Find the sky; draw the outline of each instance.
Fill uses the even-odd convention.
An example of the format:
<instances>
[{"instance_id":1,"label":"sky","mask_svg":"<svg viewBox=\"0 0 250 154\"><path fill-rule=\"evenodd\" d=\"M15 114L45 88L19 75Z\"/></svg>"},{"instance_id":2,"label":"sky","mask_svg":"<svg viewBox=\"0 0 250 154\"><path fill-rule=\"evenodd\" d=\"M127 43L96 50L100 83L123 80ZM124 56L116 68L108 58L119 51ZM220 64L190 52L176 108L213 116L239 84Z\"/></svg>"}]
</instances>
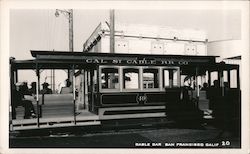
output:
<instances>
[{"instance_id":1,"label":"sky","mask_svg":"<svg viewBox=\"0 0 250 154\"><path fill-rule=\"evenodd\" d=\"M203 30L207 33L209 41L220 40L232 38L236 39L240 39L240 30L241 24L240 19L240 10L161 10L156 10L152 11L146 10L115 10L115 21L120 23L133 24L138 24L155 25L171 27L179 29L189 28ZM16 57L16 59L27 59L31 58L29 51L32 50L59 50L68 51L68 19L62 13L59 17L55 17L55 10L51 9L43 10L25 9L27 10L20 9L10 10L10 55ZM82 45L101 21L109 21L109 10L74 10L74 51L82 51Z\"/></svg>"},{"instance_id":2,"label":"sky","mask_svg":"<svg viewBox=\"0 0 250 154\"><path fill-rule=\"evenodd\" d=\"M184 28L202 30L206 32L209 41L225 40L230 39L241 39L241 11L239 10L115 10L115 22L119 23L134 24L157 25L171 27L178 29L186 29ZM12 9L10 12L10 56L14 57L19 60L26 59L32 59L30 52L30 50L44 50L67 51L69 50L68 24L68 20L66 16L61 13L59 17L55 17L55 9ZM74 23L74 51L82 51L83 47L83 44L100 22L109 21L109 10L94 10L74 9L73 17ZM27 82L35 81L35 73L33 72L20 71L19 76L20 74L19 81L29 81ZM66 79L66 75L65 71L57 71L55 75L61 76L61 80L55 84L63 84L63 80ZM46 75L48 81L49 79L50 71L44 71L41 78L42 82L45 81Z\"/></svg>"}]
</instances>

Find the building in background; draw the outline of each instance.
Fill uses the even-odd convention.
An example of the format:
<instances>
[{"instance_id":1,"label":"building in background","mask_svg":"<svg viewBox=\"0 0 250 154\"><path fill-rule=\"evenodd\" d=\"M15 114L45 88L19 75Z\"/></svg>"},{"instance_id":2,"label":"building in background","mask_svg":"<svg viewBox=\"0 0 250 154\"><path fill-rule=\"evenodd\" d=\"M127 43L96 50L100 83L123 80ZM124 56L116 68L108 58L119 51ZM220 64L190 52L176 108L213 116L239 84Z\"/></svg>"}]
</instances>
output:
<instances>
[{"instance_id":1,"label":"building in background","mask_svg":"<svg viewBox=\"0 0 250 154\"><path fill-rule=\"evenodd\" d=\"M115 53L153 54L163 54L180 55L207 55L207 36L205 32L200 30L190 29L176 29L169 27L165 27L154 25L127 24L115 23ZM110 31L108 23L103 22L98 25L92 34L83 45L83 52L96 52L105 53L110 52Z\"/></svg>"},{"instance_id":2,"label":"building in background","mask_svg":"<svg viewBox=\"0 0 250 154\"><path fill-rule=\"evenodd\" d=\"M207 56L207 36L205 32L200 30L190 29L177 29L170 27L166 27L155 25L129 24L119 23L115 23L114 36L114 53L144 54L174 55L192 55ZM112 53L110 47L110 43L112 43L110 36L111 36L111 23L101 22L95 29L91 35L83 45L83 52ZM130 80L125 81L126 86L133 89L134 88L139 87L138 82L139 77L137 72L130 72L126 74ZM154 74L146 73L143 77L145 82L144 83L144 87L150 87L154 81ZM198 81L199 85L202 85L202 82L207 82L206 76L205 76ZM174 75L174 83L177 83L177 72Z\"/></svg>"}]
</instances>

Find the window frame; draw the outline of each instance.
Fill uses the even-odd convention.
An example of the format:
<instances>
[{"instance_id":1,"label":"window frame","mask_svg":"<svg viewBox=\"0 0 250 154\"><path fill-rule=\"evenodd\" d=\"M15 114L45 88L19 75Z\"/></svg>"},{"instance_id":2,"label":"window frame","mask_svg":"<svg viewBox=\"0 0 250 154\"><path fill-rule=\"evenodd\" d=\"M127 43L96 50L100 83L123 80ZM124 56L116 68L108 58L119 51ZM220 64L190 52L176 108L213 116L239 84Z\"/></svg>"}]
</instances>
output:
<instances>
[{"instance_id":1,"label":"window frame","mask_svg":"<svg viewBox=\"0 0 250 154\"><path fill-rule=\"evenodd\" d=\"M141 83L142 79L142 74L141 76L142 72L142 66L121 66L121 92L137 92L142 91L142 83L141 85L142 81ZM130 69L128 68L137 69L139 70L138 75L138 88L136 89L126 89L124 88L124 84L123 79L124 81L124 74L123 76L124 72L124 69Z\"/></svg>"},{"instance_id":2,"label":"window frame","mask_svg":"<svg viewBox=\"0 0 250 154\"><path fill-rule=\"evenodd\" d=\"M177 84L175 87L174 84L172 88L177 88L181 87L181 83L179 82L181 82L180 67L176 67L178 66L174 67L162 67L161 70L162 75L161 73L162 80L161 78L162 84L161 82L162 90L166 91L165 90L166 86L164 84L164 70L168 70L173 69L177 70ZM169 88L170 88L170 86L166 87Z\"/></svg>"},{"instance_id":3,"label":"window frame","mask_svg":"<svg viewBox=\"0 0 250 154\"><path fill-rule=\"evenodd\" d=\"M99 88L100 92L120 92L122 82L121 84L120 76L121 72L121 71L119 66L114 66L108 65L110 66L99 66L99 74L100 72L99 79ZM102 69L106 69L104 68L108 68L117 69L118 71L118 84L119 82L118 88L112 89L110 89L102 88Z\"/></svg>"},{"instance_id":4,"label":"window frame","mask_svg":"<svg viewBox=\"0 0 250 154\"><path fill-rule=\"evenodd\" d=\"M163 79L164 75L164 70L174 69L177 70L177 85L172 88L179 87L180 87L180 67L176 66L169 66L167 67L163 66L157 67L159 66L121 66L107 65L103 65L99 67L99 71L100 75L99 76L99 90L101 93L114 92L114 93L119 92L152 92L165 91L165 88L163 84L164 83ZM102 72L101 72L103 68L109 68L118 69L118 81L119 85L118 88L114 89L103 89L102 86L101 80L102 80L101 76ZM138 84L139 88L135 89L127 89L123 88L124 86L123 79L124 81L123 73L125 68L126 69L130 69L128 68L137 69L139 70L138 79ZM143 83L143 70L146 69L157 69L159 72L158 80L159 80L158 86L160 86L157 88L147 88L149 89L144 88Z\"/></svg>"},{"instance_id":5,"label":"window frame","mask_svg":"<svg viewBox=\"0 0 250 154\"><path fill-rule=\"evenodd\" d=\"M161 84L162 86L162 80L163 78L161 76L161 68L163 67L149 66L145 66L143 67L142 68L142 73L141 71L142 75L140 76L142 76L141 80L142 84L142 91L160 91L162 88ZM144 84L142 83L144 82L143 77L143 71L146 69L154 69L158 70L158 88L144 88Z\"/></svg>"}]
</instances>

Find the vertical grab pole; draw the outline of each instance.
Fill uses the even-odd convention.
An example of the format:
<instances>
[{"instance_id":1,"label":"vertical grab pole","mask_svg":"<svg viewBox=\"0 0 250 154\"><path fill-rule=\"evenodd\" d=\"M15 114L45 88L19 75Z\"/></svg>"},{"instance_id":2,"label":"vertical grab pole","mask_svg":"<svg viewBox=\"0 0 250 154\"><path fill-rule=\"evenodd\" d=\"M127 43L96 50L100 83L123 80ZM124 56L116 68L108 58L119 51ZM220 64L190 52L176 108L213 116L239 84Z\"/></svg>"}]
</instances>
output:
<instances>
[{"instance_id":1,"label":"vertical grab pole","mask_svg":"<svg viewBox=\"0 0 250 154\"><path fill-rule=\"evenodd\" d=\"M12 114L11 120L16 119L16 111L14 105L14 101L15 97L14 99L15 88L16 84L15 86L16 81L15 83L14 79L15 77L14 76L18 73L14 73L14 69L13 66L14 68L13 64L14 66L13 61L15 60L14 58L10 58L10 90L11 98L10 96L11 102L11 116Z\"/></svg>"},{"instance_id":2,"label":"vertical grab pole","mask_svg":"<svg viewBox=\"0 0 250 154\"><path fill-rule=\"evenodd\" d=\"M199 70L197 66L196 68L196 73L195 78L196 82L195 80L196 83L197 95L196 97L197 99L197 108L199 108L199 101L200 91L198 83L198 72Z\"/></svg>"},{"instance_id":3,"label":"vertical grab pole","mask_svg":"<svg viewBox=\"0 0 250 154\"><path fill-rule=\"evenodd\" d=\"M232 87L231 86L231 80L230 69L227 69L227 73L228 83L228 88Z\"/></svg>"},{"instance_id":4,"label":"vertical grab pole","mask_svg":"<svg viewBox=\"0 0 250 154\"><path fill-rule=\"evenodd\" d=\"M240 89L240 71L238 66L237 69L237 89Z\"/></svg>"},{"instance_id":5,"label":"vertical grab pole","mask_svg":"<svg viewBox=\"0 0 250 154\"><path fill-rule=\"evenodd\" d=\"M209 69L208 74L208 85L210 88L212 84L211 83L211 71Z\"/></svg>"},{"instance_id":6,"label":"vertical grab pole","mask_svg":"<svg viewBox=\"0 0 250 154\"><path fill-rule=\"evenodd\" d=\"M169 87L172 88L173 88L173 70L171 68L169 71Z\"/></svg>"},{"instance_id":7,"label":"vertical grab pole","mask_svg":"<svg viewBox=\"0 0 250 154\"><path fill-rule=\"evenodd\" d=\"M94 105L93 101L94 103L94 80L93 82L94 78L94 71L92 68L90 71L90 83L91 91L90 89L91 93L91 111L94 111L94 106L92 105Z\"/></svg>"},{"instance_id":8,"label":"vertical grab pole","mask_svg":"<svg viewBox=\"0 0 250 154\"><path fill-rule=\"evenodd\" d=\"M180 66L177 70L177 83L178 87L179 87L183 86L181 84L181 73Z\"/></svg>"},{"instance_id":9,"label":"vertical grab pole","mask_svg":"<svg viewBox=\"0 0 250 154\"><path fill-rule=\"evenodd\" d=\"M222 96L225 96L224 81L223 69L221 70L220 70L219 74L220 72L220 85L222 89L221 92L222 90Z\"/></svg>"},{"instance_id":10,"label":"vertical grab pole","mask_svg":"<svg viewBox=\"0 0 250 154\"><path fill-rule=\"evenodd\" d=\"M73 64L72 73L72 78L73 78L72 82L73 94L73 101L74 109L73 107L74 117L74 123L76 126L76 106L75 108L76 104L76 100L75 89L75 79L74 70L74 66Z\"/></svg>"},{"instance_id":11,"label":"vertical grab pole","mask_svg":"<svg viewBox=\"0 0 250 154\"><path fill-rule=\"evenodd\" d=\"M84 74L82 69L81 72L81 79L80 83L81 93L81 100L83 103L82 104L84 109L84 100L85 102L84 97L84 84L83 86L84 80ZM79 94L79 96L80 96L80 95Z\"/></svg>"},{"instance_id":12,"label":"vertical grab pole","mask_svg":"<svg viewBox=\"0 0 250 154\"><path fill-rule=\"evenodd\" d=\"M40 118L39 120L40 115L39 100L39 92L40 78L40 73L38 68L38 64L36 61L36 73L37 77L36 90L36 98L37 112L37 126L40 127L40 123L39 125L40 121L39 123Z\"/></svg>"},{"instance_id":13,"label":"vertical grab pole","mask_svg":"<svg viewBox=\"0 0 250 154\"><path fill-rule=\"evenodd\" d=\"M83 73L83 83L82 81L83 85L83 98L84 104L83 105L83 109L86 109L86 100L87 102L86 97L86 82L87 84L86 76L86 72L84 68Z\"/></svg>"}]
</instances>

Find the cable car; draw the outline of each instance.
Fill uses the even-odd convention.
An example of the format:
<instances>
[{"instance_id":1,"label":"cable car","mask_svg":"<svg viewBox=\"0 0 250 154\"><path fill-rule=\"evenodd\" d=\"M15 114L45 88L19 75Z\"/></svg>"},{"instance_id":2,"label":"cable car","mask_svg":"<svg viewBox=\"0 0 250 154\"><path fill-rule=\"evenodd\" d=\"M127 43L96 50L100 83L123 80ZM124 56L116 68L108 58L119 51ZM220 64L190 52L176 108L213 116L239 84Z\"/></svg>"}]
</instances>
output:
<instances>
[{"instance_id":1,"label":"cable car","mask_svg":"<svg viewBox=\"0 0 250 154\"><path fill-rule=\"evenodd\" d=\"M72 101L69 101L73 107L67 109L72 110L72 116L69 124L76 125L85 122L89 122L86 116L81 119L78 118L84 110L96 116L95 121L103 122L108 120L148 118L171 117L171 112L175 113L187 111L191 108L181 108L180 105L173 105L183 101L184 97L189 99L192 104L193 108L198 109L193 111L201 111L203 117L209 112L212 118L221 118L224 110L227 110L231 119L238 119L235 121L240 121L240 90L239 65L234 65L222 63L216 63L216 56L198 56L176 55L121 54L111 53L98 53L66 52L30 51L35 60L25 60L21 61L13 59L10 60L11 78L11 107L13 112L13 102L14 98L13 91L17 78L17 71L24 69L32 69L36 71L37 81L37 86L39 89L40 79L40 70L45 69L66 69L74 71L72 92L71 97ZM56 93L42 98L38 88L36 95L36 100L32 101L36 106L37 112L36 127L40 127L45 123L43 119L46 113L42 114L44 106L40 102L45 102L51 98L58 98ZM189 88L185 94L183 90L184 86ZM202 88L203 83L207 83L206 89ZM177 116L186 117L185 113ZM213 79L217 81L215 86ZM53 126L57 124L59 122L54 122ZM47 123L46 127L52 126ZM62 96L68 94L59 94ZM58 100L58 102L66 100ZM62 117L65 115L58 115Z\"/></svg>"}]
</instances>

